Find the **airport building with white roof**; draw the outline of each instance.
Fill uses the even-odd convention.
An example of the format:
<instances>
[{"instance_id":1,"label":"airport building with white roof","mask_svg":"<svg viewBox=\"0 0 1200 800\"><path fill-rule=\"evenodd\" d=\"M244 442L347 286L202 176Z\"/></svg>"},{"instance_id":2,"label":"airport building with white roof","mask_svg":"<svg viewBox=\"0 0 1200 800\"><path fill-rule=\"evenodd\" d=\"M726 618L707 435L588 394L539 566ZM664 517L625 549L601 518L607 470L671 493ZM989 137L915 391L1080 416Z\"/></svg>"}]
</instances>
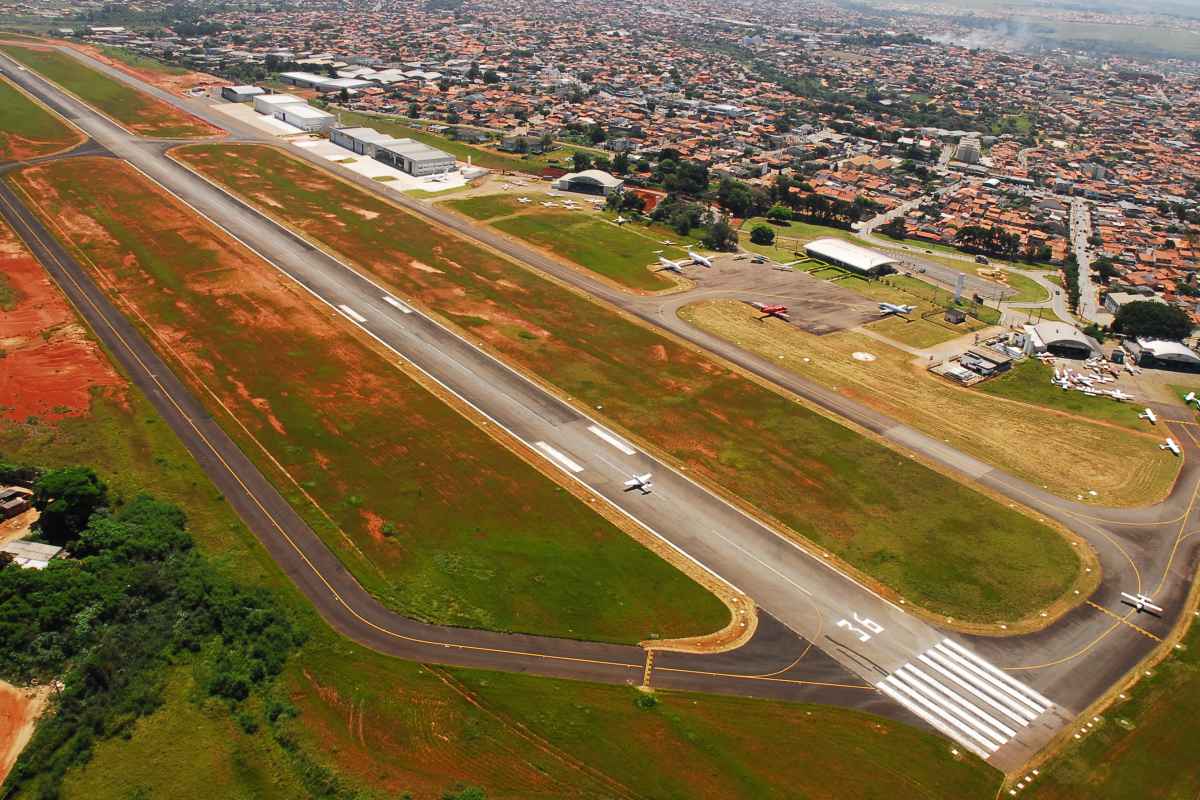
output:
<instances>
[{"instance_id":1,"label":"airport building with white roof","mask_svg":"<svg viewBox=\"0 0 1200 800\"><path fill-rule=\"evenodd\" d=\"M865 275L877 275L894 269L895 259L877 252L840 239L830 238L820 238L805 244L805 251L811 257Z\"/></svg>"}]
</instances>

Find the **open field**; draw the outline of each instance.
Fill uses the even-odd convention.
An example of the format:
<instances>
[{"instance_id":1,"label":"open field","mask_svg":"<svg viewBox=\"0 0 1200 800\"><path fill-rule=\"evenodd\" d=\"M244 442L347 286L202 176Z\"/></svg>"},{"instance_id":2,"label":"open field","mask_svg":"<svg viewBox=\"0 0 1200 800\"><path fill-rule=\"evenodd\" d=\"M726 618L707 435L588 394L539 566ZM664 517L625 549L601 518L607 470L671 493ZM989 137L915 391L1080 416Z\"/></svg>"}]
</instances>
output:
<instances>
[{"instance_id":1,"label":"open field","mask_svg":"<svg viewBox=\"0 0 1200 800\"><path fill-rule=\"evenodd\" d=\"M74 313L40 266L29 254L9 227L0 220L0 312L0 394L0 420L43 422L86 413L90 405L93 392L108 390L119 383L118 377L108 366L101 352L76 321Z\"/></svg>"},{"instance_id":2,"label":"open field","mask_svg":"<svg viewBox=\"0 0 1200 800\"><path fill-rule=\"evenodd\" d=\"M1148 430L1147 424L1137 418L1143 407L1135 404L1116 402L1109 398L1091 397L1077 391L1066 391L1052 384L1053 368L1034 358L1016 365L1006 374L980 385L980 391L995 396L1043 406L1076 415L1104 421L1143 432Z\"/></svg>"},{"instance_id":3,"label":"open field","mask_svg":"<svg viewBox=\"0 0 1200 800\"><path fill-rule=\"evenodd\" d=\"M545 167L557 163L569 170L576 147L565 146L545 154L531 155L509 154L490 148L450 139L411 125L398 117L342 111L341 118L345 126L361 126L370 127L396 137L405 137L420 141L454 155L456 159L465 162L469 160L474 164L492 170L518 172L539 175Z\"/></svg>"},{"instance_id":4,"label":"open field","mask_svg":"<svg viewBox=\"0 0 1200 800\"><path fill-rule=\"evenodd\" d=\"M952 300L952 294L915 278L898 275L890 275L878 280L868 280L854 276L847 277L838 281L838 285L852 289L874 300L916 306L915 311L906 317L891 315L870 324L870 329L895 341L913 348L927 348L996 324L999 320L999 311L985 307L978 308L983 320L969 317L962 323L952 324L944 320L944 309Z\"/></svg>"},{"instance_id":5,"label":"open field","mask_svg":"<svg viewBox=\"0 0 1200 800\"><path fill-rule=\"evenodd\" d=\"M445 201L445 205L476 219L484 220L497 229L610 279L628 288L651 291L674 287L676 283L656 270L657 258L661 255L674 261L686 257L686 252L676 247L665 246L658 240L642 233L644 226L619 226L597 213L564 209L549 209L536 205L523 206L511 195L485 195L477 197Z\"/></svg>"},{"instance_id":6,"label":"open field","mask_svg":"<svg viewBox=\"0 0 1200 800\"><path fill-rule=\"evenodd\" d=\"M1196 767L1196 742L1200 740L1200 628L1194 622L1178 649L1127 692L1128 700L1119 700L1103 714L1101 723L1080 741L1071 743L1066 752L1042 768L1042 777L1026 795L1037 800L1089 800L1093 798L1177 798L1187 800L1200 796L1200 771Z\"/></svg>"},{"instance_id":7,"label":"open field","mask_svg":"<svg viewBox=\"0 0 1200 800\"><path fill-rule=\"evenodd\" d=\"M731 340L784 366L986 461L1070 499L1095 489L1097 501L1109 505L1136 505L1160 500L1170 489L1180 464L1177 459L1164 459L1154 437L1100 424L1085 416L1004 400L955 386L917 366L910 355L850 331L817 337L780 322L761 323L745 304L728 301L698 303L683 310L682 317L701 328ZM866 363L852 358L854 351L873 354L876 360ZM1133 409L1111 401L1098 401L1137 417Z\"/></svg>"},{"instance_id":8,"label":"open field","mask_svg":"<svg viewBox=\"0 0 1200 800\"><path fill-rule=\"evenodd\" d=\"M46 155L72 147L83 140L82 134L68 125L20 91L6 79L0 78L0 161L15 161Z\"/></svg>"},{"instance_id":9,"label":"open field","mask_svg":"<svg viewBox=\"0 0 1200 800\"><path fill-rule=\"evenodd\" d=\"M495 352L590 407L602 406L605 418L688 467L690 474L718 485L916 603L955 618L976 621L1012 620L1030 614L1064 595L1082 570L1072 547L1057 532L839 424L646 327L634 323L534 273L439 230L374 196L267 146L201 145L176 149L175 156L272 213L286 209L281 218L361 266L404 296L464 325Z\"/></svg>"},{"instance_id":10,"label":"open field","mask_svg":"<svg viewBox=\"0 0 1200 800\"><path fill-rule=\"evenodd\" d=\"M182 506L200 550L230 573L279 597L309 633L309 640L290 662L273 692L272 711L253 705L238 724L223 703L203 702L186 654L170 670L161 707L117 736L98 744L89 763L69 771L62 796L68 800L123 800L164 797L183 800L242 797L277 800L308 796L379 799L410 791L417 800L435 800L463 783L483 787L491 800L538 798L611 798L620 784L659 798L727 797L733 800L800 796L822 800L867 800L904 795L931 800L992 800L1001 775L978 760L953 758L947 741L890 721L828 708L699 695L660 693L656 708L639 710L630 689L468 671L438 672L382 656L338 638L318 618L254 540L154 410L137 391L124 387L114 399L97 395L89 413L42 426L0 421L0 453L16 462L38 460L49 465L93 462L119 497L144 489Z\"/></svg>"},{"instance_id":11,"label":"open field","mask_svg":"<svg viewBox=\"0 0 1200 800\"><path fill-rule=\"evenodd\" d=\"M83 253L115 295L132 306L168 356L184 366L220 419L235 418L234 433L365 587L390 606L421 619L456 625L615 641L698 634L722 628L729 618L723 603L553 483L357 339L271 267L222 236L127 167L110 160L77 159L25 170L17 179L53 227Z\"/></svg>"},{"instance_id":12,"label":"open field","mask_svg":"<svg viewBox=\"0 0 1200 800\"><path fill-rule=\"evenodd\" d=\"M111 46L102 46L98 48L99 52L111 59L118 61L140 72L146 72L176 76L188 74L189 70L183 67L164 63L152 58L121 47Z\"/></svg>"},{"instance_id":13,"label":"open field","mask_svg":"<svg viewBox=\"0 0 1200 800\"><path fill-rule=\"evenodd\" d=\"M71 92L133 132L145 136L188 139L208 137L222 132L218 129L182 111L87 67L62 51L9 44L0 45L3 52L33 70Z\"/></svg>"}]
</instances>

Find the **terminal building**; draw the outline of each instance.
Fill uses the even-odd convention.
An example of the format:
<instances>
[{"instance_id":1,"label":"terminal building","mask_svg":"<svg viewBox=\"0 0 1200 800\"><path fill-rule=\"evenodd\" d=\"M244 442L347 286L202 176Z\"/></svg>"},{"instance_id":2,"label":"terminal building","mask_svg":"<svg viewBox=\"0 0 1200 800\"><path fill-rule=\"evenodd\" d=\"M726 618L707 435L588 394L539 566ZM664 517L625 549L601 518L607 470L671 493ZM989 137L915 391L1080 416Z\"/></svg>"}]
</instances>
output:
<instances>
[{"instance_id":1,"label":"terminal building","mask_svg":"<svg viewBox=\"0 0 1200 800\"><path fill-rule=\"evenodd\" d=\"M875 276L895 271L896 260L890 257L877 252L840 239L830 238L822 238L811 241L804 246L808 256L852 271L862 275Z\"/></svg>"},{"instance_id":2,"label":"terminal building","mask_svg":"<svg viewBox=\"0 0 1200 800\"><path fill-rule=\"evenodd\" d=\"M621 190L625 181L599 169L590 169L575 173L569 173L562 176L551 186L559 190L594 195L610 195Z\"/></svg>"}]
</instances>

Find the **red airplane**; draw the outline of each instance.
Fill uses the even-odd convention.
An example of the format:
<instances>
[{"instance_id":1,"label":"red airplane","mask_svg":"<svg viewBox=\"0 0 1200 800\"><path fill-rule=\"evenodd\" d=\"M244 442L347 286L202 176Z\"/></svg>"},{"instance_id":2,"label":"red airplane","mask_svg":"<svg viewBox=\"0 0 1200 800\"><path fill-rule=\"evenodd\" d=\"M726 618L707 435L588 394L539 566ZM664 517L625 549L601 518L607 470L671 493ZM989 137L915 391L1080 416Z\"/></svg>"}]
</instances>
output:
<instances>
[{"instance_id":1,"label":"red airplane","mask_svg":"<svg viewBox=\"0 0 1200 800\"><path fill-rule=\"evenodd\" d=\"M761 320L771 317L778 318L785 321L791 321L788 312L788 307L783 305L771 305L753 301L750 305L763 312L763 316L758 318Z\"/></svg>"}]
</instances>

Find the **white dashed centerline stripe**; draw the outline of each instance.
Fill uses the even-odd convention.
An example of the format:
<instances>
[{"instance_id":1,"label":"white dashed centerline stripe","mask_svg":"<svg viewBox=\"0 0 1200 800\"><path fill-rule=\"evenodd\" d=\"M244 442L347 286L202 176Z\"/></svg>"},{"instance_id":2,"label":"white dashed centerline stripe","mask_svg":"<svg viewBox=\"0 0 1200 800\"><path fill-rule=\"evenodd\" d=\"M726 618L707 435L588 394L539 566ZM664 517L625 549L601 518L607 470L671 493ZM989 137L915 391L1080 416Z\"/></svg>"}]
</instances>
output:
<instances>
[{"instance_id":1,"label":"white dashed centerline stripe","mask_svg":"<svg viewBox=\"0 0 1200 800\"><path fill-rule=\"evenodd\" d=\"M636 451L631 446L608 431L596 425L592 425L587 428L593 434L627 455L635 455Z\"/></svg>"},{"instance_id":2,"label":"white dashed centerline stripe","mask_svg":"<svg viewBox=\"0 0 1200 800\"><path fill-rule=\"evenodd\" d=\"M413 314L413 309L401 301L389 295L383 295L382 300L395 308L405 314Z\"/></svg>"},{"instance_id":3,"label":"white dashed centerline stripe","mask_svg":"<svg viewBox=\"0 0 1200 800\"><path fill-rule=\"evenodd\" d=\"M578 473L583 471L583 467L550 445L542 441L538 441L535 446L561 466L573 473Z\"/></svg>"},{"instance_id":4,"label":"white dashed centerline stripe","mask_svg":"<svg viewBox=\"0 0 1200 800\"><path fill-rule=\"evenodd\" d=\"M340 303L337 308L346 316L355 322L360 324L366 322L366 318L348 306Z\"/></svg>"}]
</instances>

